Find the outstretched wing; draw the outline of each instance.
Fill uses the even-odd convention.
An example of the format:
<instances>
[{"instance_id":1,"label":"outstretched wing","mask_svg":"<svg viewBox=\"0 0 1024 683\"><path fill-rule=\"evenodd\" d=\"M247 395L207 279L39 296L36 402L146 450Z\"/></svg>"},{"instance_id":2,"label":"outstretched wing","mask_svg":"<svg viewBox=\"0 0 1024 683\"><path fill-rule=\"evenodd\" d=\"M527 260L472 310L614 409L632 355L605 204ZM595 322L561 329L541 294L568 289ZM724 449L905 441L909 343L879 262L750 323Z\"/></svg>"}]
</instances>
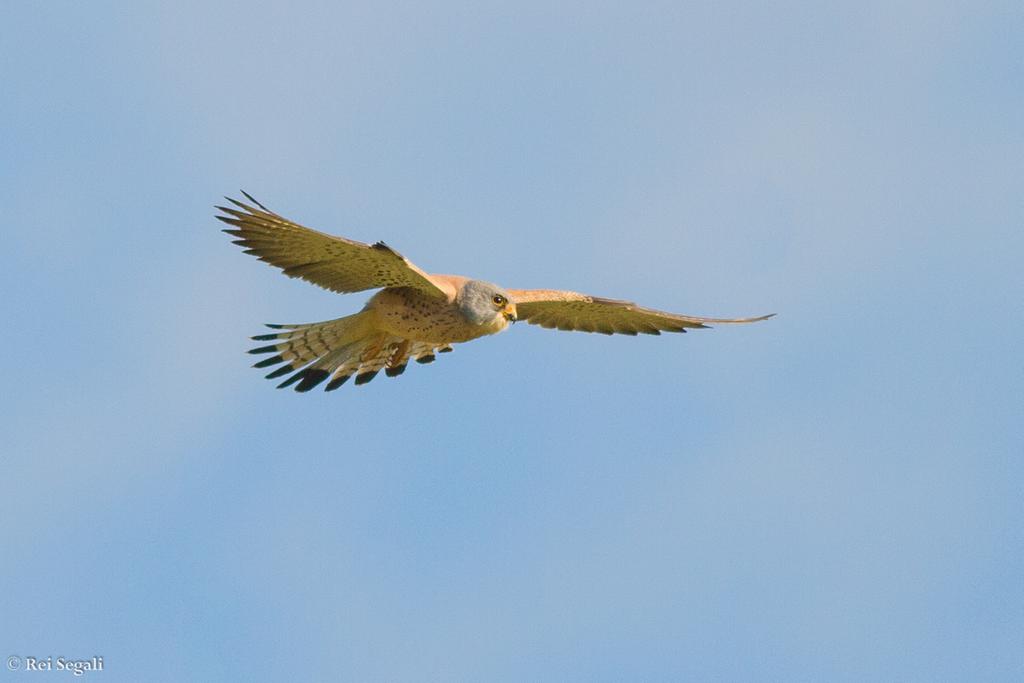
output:
<instances>
[{"instance_id":1,"label":"outstretched wing","mask_svg":"<svg viewBox=\"0 0 1024 683\"><path fill-rule=\"evenodd\" d=\"M748 318L724 319L687 316L664 312L639 306L631 302L600 298L569 291L551 290L520 290L510 289L509 293L516 305L518 319L547 328L570 331L574 330L607 334L619 333L633 335L640 333L657 335L662 331L685 332L687 328L705 328L707 323L747 323L771 318L774 314Z\"/></svg>"},{"instance_id":2,"label":"outstretched wing","mask_svg":"<svg viewBox=\"0 0 1024 683\"><path fill-rule=\"evenodd\" d=\"M281 269L290 277L297 277L335 292L346 293L385 287L411 287L438 297L448 297L448 289L382 242L371 245L326 234L296 224L267 209L248 194L243 193L253 206L226 197L236 208L216 206L223 214L216 218L234 227L223 231L239 238L233 242L245 248L245 252Z\"/></svg>"}]
</instances>

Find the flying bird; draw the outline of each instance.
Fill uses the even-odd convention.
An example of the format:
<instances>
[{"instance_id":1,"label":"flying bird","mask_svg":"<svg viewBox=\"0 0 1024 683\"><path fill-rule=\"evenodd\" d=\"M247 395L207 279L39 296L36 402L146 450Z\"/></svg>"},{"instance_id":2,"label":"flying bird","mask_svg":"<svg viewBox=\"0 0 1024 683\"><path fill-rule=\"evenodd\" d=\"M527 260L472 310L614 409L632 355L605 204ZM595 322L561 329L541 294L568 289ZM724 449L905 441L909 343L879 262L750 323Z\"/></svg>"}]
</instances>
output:
<instances>
[{"instance_id":1,"label":"flying bird","mask_svg":"<svg viewBox=\"0 0 1024 683\"><path fill-rule=\"evenodd\" d=\"M452 351L452 345L500 332L518 319L550 329L632 335L677 332L706 327L706 323L746 323L768 319L771 315L748 318L723 319L686 316L640 307L635 303L591 296L570 291L505 289L486 281L459 276L426 273L383 242L368 244L311 230L274 213L243 191L250 204L225 197L234 207L218 206L218 219L232 226L224 230L247 252L295 277L341 294L380 288L357 314L310 324L266 325L276 332L255 336L253 340L272 343L253 349L248 353L273 355L254 364L258 368L278 367L265 376L270 380L286 376L277 388L295 385L295 391L306 392L327 380L326 391L333 391L354 376L356 386L370 382L382 369L389 378L402 374L410 360L429 364L437 353Z\"/></svg>"}]
</instances>

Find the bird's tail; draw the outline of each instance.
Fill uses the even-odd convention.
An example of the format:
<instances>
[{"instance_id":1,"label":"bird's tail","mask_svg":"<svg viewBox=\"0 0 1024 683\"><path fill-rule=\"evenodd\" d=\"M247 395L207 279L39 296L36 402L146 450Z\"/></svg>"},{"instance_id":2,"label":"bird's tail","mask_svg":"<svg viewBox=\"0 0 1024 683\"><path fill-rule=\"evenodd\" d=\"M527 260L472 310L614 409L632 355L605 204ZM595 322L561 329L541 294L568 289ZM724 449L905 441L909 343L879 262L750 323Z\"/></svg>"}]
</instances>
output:
<instances>
[{"instance_id":1,"label":"bird's tail","mask_svg":"<svg viewBox=\"0 0 1024 683\"><path fill-rule=\"evenodd\" d=\"M354 375L356 385L365 384L374 378L382 368L391 377L402 374L410 357L423 364L433 361L435 351L451 351L449 346L438 349L433 345L410 341L382 332L372 323L373 311L363 311L356 314L333 320L310 324L288 325L266 325L279 332L251 337L257 341L273 341L273 344L253 349L248 353L257 354L274 353L272 357L257 362L253 367L266 368L282 364L265 377L272 379L293 373L277 386L282 389L296 383L295 390L301 392L309 391L330 377L330 381L325 388L328 392L338 388Z\"/></svg>"}]
</instances>

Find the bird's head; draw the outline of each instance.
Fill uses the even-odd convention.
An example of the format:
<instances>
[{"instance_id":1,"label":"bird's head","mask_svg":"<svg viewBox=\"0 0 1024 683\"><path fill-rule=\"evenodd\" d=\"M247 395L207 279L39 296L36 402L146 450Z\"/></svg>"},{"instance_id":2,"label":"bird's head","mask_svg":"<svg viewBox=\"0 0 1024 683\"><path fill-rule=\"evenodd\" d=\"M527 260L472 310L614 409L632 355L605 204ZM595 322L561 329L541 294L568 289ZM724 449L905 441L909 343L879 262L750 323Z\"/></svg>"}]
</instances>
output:
<instances>
[{"instance_id":1,"label":"bird's head","mask_svg":"<svg viewBox=\"0 0 1024 683\"><path fill-rule=\"evenodd\" d=\"M517 319L517 313L515 304L505 290L491 283L478 280L470 280L463 285L456 298L456 304L464 318L475 325L492 325L501 329Z\"/></svg>"}]
</instances>

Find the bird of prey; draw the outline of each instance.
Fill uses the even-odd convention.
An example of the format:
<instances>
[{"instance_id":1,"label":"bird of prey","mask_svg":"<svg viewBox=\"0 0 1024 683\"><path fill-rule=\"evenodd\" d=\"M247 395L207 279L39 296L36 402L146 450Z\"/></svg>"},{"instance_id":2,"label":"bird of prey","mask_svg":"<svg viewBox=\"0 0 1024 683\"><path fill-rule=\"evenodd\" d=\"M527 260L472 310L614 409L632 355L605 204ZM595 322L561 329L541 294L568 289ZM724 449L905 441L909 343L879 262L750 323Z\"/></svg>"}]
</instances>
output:
<instances>
[{"instance_id":1,"label":"bird of prey","mask_svg":"<svg viewBox=\"0 0 1024 683\"><path fill-rule=\"evenodd\" d=\"M232 226L226 229L247 252L293 276L341 294L379 288L360 312L337 319L309 324L266 325L277 331L251 338L269 344L249 351L253 354L273 354L255 364L258 369L280 365L265 377L272 379L289 375L278 387L295 386L295 391L307 392L328 379L325 390L332 391L354 376L356 386L369 382L383 369L388 377L401 375L410 359L426 364L435 360L435 353L452 351L452 345L503 331L517 319L546 328L629 335L677 332L706 327L706 323L745 323L763 320L772 316L726 319L686 316L645 308L630 302L596 297L570 291L505 289L485 281L454 275L428 274L381 241L371 245L311 230L274 213L243 191L249 204L226 197L233 207L218 206L218 219Z\"/></svg>"}]
</instances>

